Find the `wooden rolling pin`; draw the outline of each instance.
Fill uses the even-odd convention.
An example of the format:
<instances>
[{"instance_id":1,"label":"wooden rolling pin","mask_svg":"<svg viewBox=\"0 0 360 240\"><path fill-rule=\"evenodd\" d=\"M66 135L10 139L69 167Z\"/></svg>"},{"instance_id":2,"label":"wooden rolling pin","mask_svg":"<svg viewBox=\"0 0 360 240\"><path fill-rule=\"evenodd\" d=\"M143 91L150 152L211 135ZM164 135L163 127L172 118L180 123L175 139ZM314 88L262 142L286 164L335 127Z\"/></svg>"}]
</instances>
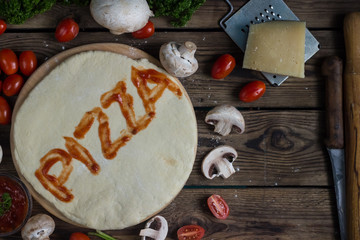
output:
<instances>
[{"instance_id":1,"label":"wooden rolling pin","mask_svg":"<svg viewBox=\"0 0 360 240\"><path fill-rule=\"evenodd\" d=\"M352 12L354 13L347 14L344 20L344 36L346 52L346 61L344 75L344 95L345 125L345 136L346 180L347 229L348 240L359 240L360 238L360 186L360 12Z\"/></svg>"}]
</instances>

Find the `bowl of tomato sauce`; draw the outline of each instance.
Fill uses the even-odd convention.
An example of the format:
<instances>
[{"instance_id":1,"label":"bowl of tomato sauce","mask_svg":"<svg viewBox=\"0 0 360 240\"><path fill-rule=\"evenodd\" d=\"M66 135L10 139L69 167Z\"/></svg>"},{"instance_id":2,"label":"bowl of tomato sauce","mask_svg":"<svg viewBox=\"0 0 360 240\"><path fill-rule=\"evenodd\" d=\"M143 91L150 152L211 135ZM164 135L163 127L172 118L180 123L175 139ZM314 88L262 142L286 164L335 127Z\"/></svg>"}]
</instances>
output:
<instances>
[{"instance_id":1,"label":"bowl of tomato sauce","mask_svg":"<svg viewBox=\"0 0 360 240\"><path fill-rule=\"evenodd\" d=\"M20 179L16 177L9 174L0 173L0 237L3 237L11 235L17 232L22 228L29 218L31 214L32 208L32 199L30 194L27 188Z\"/></svg>"}]
</instances>

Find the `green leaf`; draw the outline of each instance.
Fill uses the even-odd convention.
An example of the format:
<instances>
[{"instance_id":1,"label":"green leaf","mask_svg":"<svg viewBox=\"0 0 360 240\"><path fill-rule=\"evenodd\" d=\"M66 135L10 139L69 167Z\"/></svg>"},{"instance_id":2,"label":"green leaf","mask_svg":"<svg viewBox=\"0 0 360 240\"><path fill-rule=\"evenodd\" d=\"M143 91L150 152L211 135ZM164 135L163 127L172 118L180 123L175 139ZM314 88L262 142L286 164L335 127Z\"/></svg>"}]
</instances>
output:
<instances>
[{"instance_id":1,"label":"green leaf","mask_svg":"<svg viewBox=\"0 0 360 240\"><path fill-rule=\"evenodd\" d=\"M3 193L1 197L0 206L0 216L1 216L7 211L11 208L12 203L12 199L9 193Z\"/></svg>"}]
</instances>

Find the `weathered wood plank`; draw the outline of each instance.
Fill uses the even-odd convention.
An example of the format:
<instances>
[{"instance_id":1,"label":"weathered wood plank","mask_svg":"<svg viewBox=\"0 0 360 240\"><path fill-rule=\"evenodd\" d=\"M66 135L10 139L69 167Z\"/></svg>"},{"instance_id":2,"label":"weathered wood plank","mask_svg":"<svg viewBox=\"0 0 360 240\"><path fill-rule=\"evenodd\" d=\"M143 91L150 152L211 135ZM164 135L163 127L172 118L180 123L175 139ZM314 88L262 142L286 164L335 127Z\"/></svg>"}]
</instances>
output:
<instances>
[{"instance_id":1,"label":"weathered wood plank","mask_svg":"<svg viewBox=\"0 0 360 240\"><path fill-rule=\"evenodd\" d=\"M195 164L186 186L331 186L332 182L330 162L326 151L322 143L325 129L323 129L324 115L323 111L247 111L242 111L246 124L246 131L240 135L233 134L223 137L213 132L214 127L203 122L207 111L196 111L198 127L198 149ZM230 145L236 149L239 156L234 165L235 169L241 170L227 179L218 178L211 180L206 179L201 172L202 161L206 154L219 145ZM1 166L4 171L16 174L11 158L9 142L9 126L0 126L0 143L4 151L4 158Z\"/></svg>"},{"instance_id":2,"label":"weathered wood plank","mask_svg":"<svg viewBox=\"0 0 360 240\"><path fill-rule=\"evenodd\" d=\"M283 83L280 87L271 87L261 74L255 71L241 69L243 54L240 49L222 32L203 32L193 35L189 40L189 35L181 32L160 32L155 34L155 37L144 40L135 40L128 34L117 36L105 32L101 33L80 33L78 37L69 43L58 43L55 39L53 33L7 33L5 38L0 38L0 48L10 48L19 53L25 50L33 50L41 63L58 53L67 49L86 44L101 42L112 42L126 44L138 48L147 52L151 55L157 58L159 49L163 43L175 40L179 42L190 40L194 41L198 46L198 50L196 56L200 65L199 70L193 75L187 78L180 79L187 90L195 107L207 107L225 103L237 106L242 108L253 107L269 108L275 106L278 108L319 108L324 106L324 94L322 90L324 87L324 81L320 74L320 67L323 59L330 55L336 55L343 56L343 41L340 32L332 31L313 31L314 35L318 38L322 46L321 50L311 59L306 64L306 79L290 78ZM218 56L225 53L230 53L237 59L237 66L233 72L224 80L215 80L211 78L210 73L212 65ZM252 103L243 103L238 100L238 93L242 86L253 80L262 80L266 82L267 86L267 90L264 96L260 99Z\"/></svg>"},{"instance_id":3,"label":"weathered wood plank","mask_svg":"<svg viewBox=\"0 0 360 240\"><path fill-rule=\"evenodd\" d=\"M177 239L176 234L177 229L184 225L197 224L203 227L206 232L204 240L217 239L245 239L249 240L260 239L320 239L324 240L339 239L336 217L336 206L331 197L335 193L331 190L312 188L242 188L238 189L184 189L169 206L159 213L167 219L169 227L168 239ZM206 199L214 193L222 196L227 202L230 209L230 216L225 220L220 220L213 217L206 204ZM56 224L56 229L50 239L68 239L71 233L81 231L86 233L92 230L78 228L59 220L55 218ZM144 223L123 230L109 231L104 231L120 240L139 239L138 234L143 227ZM42 207L35 203L33 214L45 212ZM10 239L22 239L18 233Z\"/></svg>"},{"instance_id":4,"label":"weathered wood plank","mask_svg":"<svg viewBox=\"0 0 360 240\"><path fill-rule=\"evenodd\" d=\"M330 1L324 0L315 1L309 0L298 1L296 0L286 0L285 2L300 20L307 22L307 28L342 28L343 17L346 13L360 9L360 2L356 0L347 0L346 2L339 0ZM85 7L55 5L51 10L43 14L30 19L25 23L21 25L9 25L9 29L51 28L55 28L58 22L65 17L70 16L76 19L81 29L98 29L103 28L95 22L91 16L89 9ZM227 4L222 0L207 0L205 4L199 8L197 12L193 16L184 29L188 28L192 29L197 28L220 28L219 23L220 19L229 11ZM169 22L169 19L163 18L151 18L157 28L173 28ZM238 1L231 1L234 6L235 11L241 8L248 0L240 0ZM258 11L264 11L262 9Z\"/></svg>"}]
</instances>

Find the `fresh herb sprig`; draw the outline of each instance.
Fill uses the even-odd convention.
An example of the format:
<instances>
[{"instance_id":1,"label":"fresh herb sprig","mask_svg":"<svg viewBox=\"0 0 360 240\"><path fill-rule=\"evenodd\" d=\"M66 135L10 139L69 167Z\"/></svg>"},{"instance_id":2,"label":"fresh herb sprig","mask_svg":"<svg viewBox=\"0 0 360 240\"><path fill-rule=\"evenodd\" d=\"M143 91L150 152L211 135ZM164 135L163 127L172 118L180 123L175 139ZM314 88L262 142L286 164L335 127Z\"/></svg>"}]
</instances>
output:
<instances>
[{"instance_id":1,"label":"fresh herb sprig","mask_svg":"<svg viewBox=\"0 0 360 240\"><path fill-rule=\"evenodd\" d=\"M92 236L96 236L101 238L105 240L116 240L116 239L110 236L99 230L96 230L96 232L89 232L88 235Z\"/></svg>"},{"instance_id":2,"label":"fresh herb sprig","mask_svg":"<svg viewBox=\"0 0 360 240\"><path fill-rule=\"evenodd\" d=\"M12 204L12 199L9 193L3 193L1 197L0 206L0 216L4 215L4 213L10 209Z\"/></svg>"},{"instance_id":3,"label":"fresh herb sprig","mask_svg":"<svg viewBox=\"0 0 360 240\"><path fill-rule=\"evenodd\" d=\"M206 0L147 0L149 6L154 13L156 17L163 16L169 17L173 20L171 22L173 26L180 27L185 25L191 18L193 14L200 6L204 4Z\"/></svg>"}]
</instances>

